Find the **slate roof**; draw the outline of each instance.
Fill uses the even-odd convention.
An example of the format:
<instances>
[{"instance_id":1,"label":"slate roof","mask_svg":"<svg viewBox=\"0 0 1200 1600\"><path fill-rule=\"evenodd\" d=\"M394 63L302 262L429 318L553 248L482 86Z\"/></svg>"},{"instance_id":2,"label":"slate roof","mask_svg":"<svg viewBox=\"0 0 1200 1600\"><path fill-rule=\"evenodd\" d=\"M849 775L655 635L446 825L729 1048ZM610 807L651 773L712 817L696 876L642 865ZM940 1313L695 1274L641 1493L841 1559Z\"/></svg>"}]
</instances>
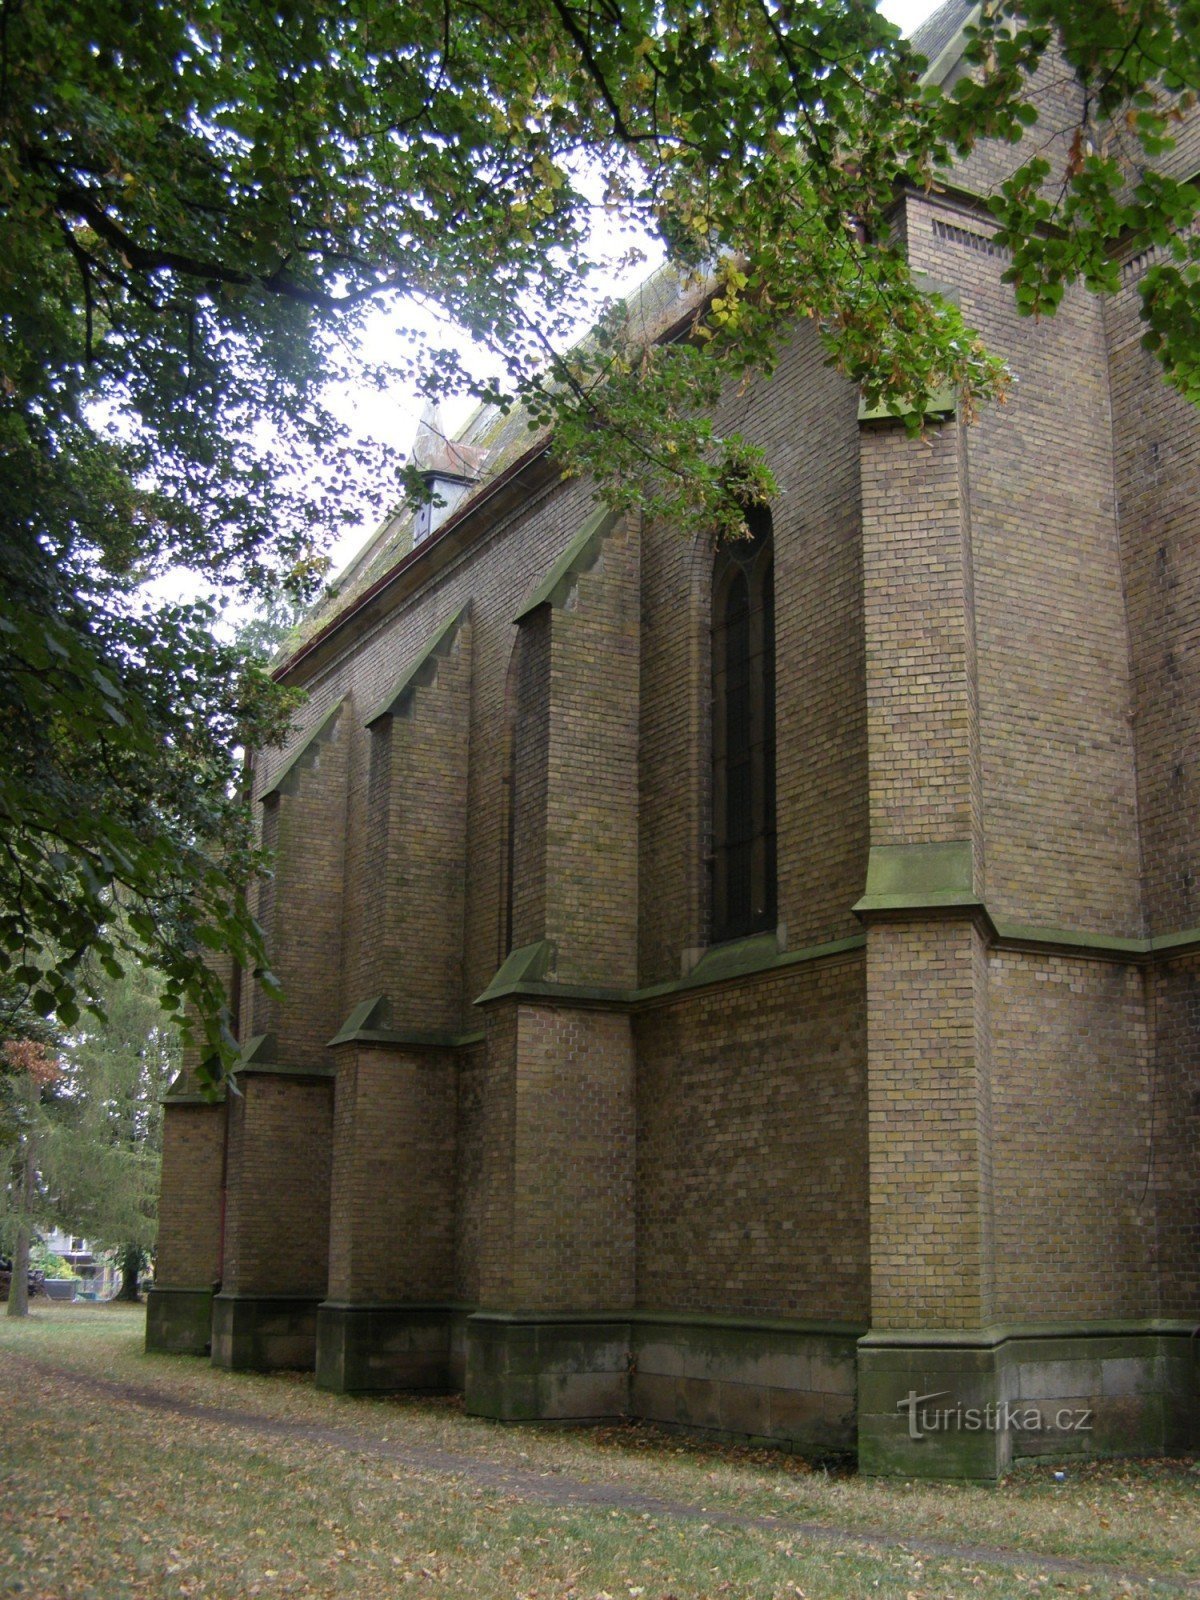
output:
<instances>
[{"instance_id":1,"label":"slate roof","mask_svg":"<svg viewBox=\"0 0 1200 1600\"><path fill-rule=\"evenodd\" d=\"M945 0L914 32L909 38L913 48L933 64L961 30L975 8L976 0Z\"/></svg>"}]
</instances>

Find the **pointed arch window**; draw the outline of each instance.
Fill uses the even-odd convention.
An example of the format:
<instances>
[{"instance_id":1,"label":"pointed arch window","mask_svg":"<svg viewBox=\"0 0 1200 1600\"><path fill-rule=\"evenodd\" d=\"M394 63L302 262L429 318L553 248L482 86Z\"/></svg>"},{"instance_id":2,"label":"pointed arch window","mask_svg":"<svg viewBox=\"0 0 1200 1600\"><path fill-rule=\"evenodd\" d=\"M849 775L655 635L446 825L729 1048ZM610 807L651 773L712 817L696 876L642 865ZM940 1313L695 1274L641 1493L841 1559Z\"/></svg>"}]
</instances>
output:
<instances>
[{"instance_id":1,"label":"pointed arch window","mask_svg":"<svg viewBox=\"0 0 1200 1600\"><path fill-rule=\"evenodd\" d=\"M776 873L775 728L775 640L772 519L766 506L755 506L746 513L750 538L724 542L717 552L713 574L712 639L713 685L713 941L719 942L774 928L777 920Z\"/></svg>"}]
</instances>

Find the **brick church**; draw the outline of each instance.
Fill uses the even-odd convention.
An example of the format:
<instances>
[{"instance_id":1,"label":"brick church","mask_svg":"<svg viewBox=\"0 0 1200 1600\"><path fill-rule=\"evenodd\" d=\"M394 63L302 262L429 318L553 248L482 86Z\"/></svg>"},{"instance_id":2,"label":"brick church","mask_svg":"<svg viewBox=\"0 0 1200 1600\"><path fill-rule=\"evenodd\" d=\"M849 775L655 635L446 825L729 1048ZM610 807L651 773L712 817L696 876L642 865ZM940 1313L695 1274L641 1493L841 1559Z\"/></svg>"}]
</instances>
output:
<instances>
[{"instance_id":1,"label":"brick church","mask_svg":"<svg viewBox=\"0 0 1200 1600\"><path fill-rule=\"evenodd\" d=\"M810 1452L855 1451L865 1472L990 1477L1032 1450L1159 1451L1198 1441L1195 1332L1200 1316L1200 415L1166 387L1140 342L1138 281L1150 255L1125 260L1121 295L1102 301L1077 288L1044 324L1017 318L983 198L1018 157L985 145L938 191L900 196L895 215L913 266L945 289L1015 372L1013 398L966 426L950 396L916 441L828 367L812 329L799 327L773 378L725 401L718 423L761 444L780 484L742 544L608 514L520 424L481 414L453 444L425 429L419 458L445 503L381 528L291 655L283 675L309 695L290 745L254 756L253 803L277 866L258 907L286 998L276 1005L229 973L243 1047L235 1092L211 1104L184 1073L167 1101L158 1270L147 1322L150 1348L208 1353L223 1368L308 1367L332 1391L462 1390L469 1413L505 1420L637 1417ZM949 0L915 40L943 81L960 70L967 0ZM661 337L690 309L663 278L646 292ZM1192 123L1171 159L1200 169L1200 130Z\"/></svg>"}]
</instances>

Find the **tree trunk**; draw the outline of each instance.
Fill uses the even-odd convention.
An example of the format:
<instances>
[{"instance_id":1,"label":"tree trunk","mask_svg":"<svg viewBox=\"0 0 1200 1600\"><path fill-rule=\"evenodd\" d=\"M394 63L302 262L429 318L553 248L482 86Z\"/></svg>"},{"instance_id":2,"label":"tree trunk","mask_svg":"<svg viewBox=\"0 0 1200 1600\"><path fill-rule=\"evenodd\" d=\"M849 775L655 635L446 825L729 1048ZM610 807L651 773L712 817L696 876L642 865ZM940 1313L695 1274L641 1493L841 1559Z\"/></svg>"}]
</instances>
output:
<instances>
[{"instance_id":1,"label":"tree trunk","mask_svg":"<svg viewBox=\"0 0 1200 1600\"><path fill-rule=\"evenodd\" d=\"M116 1298L121 1301L137 1303L140 1299L138 1288L138 1280L144 1259L144 1253L139 1245L125 1245L118 1250L118 1257L122 1278L121 1287Z\"/></svg>"},{"instance_id":2,"label":"tree trunk","mask_svg":"<svg viewBox=\"0 0 1200 1600\"><path fill-rule=\"evenodd\" d=\"M19 1191L19 1208L6 1313L8 1317L23 1317L28 1315L28 1283L31 1237L29 1220L35 1176L32 1143L26 1137L22 1165L22 1176Z\"/></svg>"}]
</instances>

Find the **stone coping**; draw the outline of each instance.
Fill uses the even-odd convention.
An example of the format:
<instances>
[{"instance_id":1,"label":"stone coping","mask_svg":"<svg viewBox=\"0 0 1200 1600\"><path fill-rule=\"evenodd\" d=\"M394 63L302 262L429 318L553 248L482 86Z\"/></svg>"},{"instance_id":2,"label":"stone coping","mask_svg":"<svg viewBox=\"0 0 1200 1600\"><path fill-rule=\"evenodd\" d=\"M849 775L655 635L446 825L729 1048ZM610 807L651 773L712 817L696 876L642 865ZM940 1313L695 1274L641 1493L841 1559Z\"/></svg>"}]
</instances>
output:
<instances>
[{"instance_id":1,"label":"stone coping","mask_svg":"<svg viewBox=\"0 0 1200 1600\"><path fill-rule=\"evenodd\" d=\"M671 1325L710 1329L744 1330L753 1332L858 1338L864 1333L864 1324L834 1321L743 1316L739 1314L660 1311L644 1308L630 1310L562 1311L500 1311L480 1310L470 1313L470 1321L506 1325L573 1325L625 1323L640 1325Z\"/></svg>"},{"instance_id":2,"label":"stone coping","mask_svg":"<svg viewBox=\"0 0 1200 1600\"><path fill-rule=\"evenodd\" d=\"M631 1009L744 977L766 976L789 967L845 955L865 949L866 935L859 934L794 951L779 951L774 934L760 934L710 947L686 976L633 990L557 982L544 975L553 969L554 946L545 940L512 952L475 1004L480 1005L508 996L551 999L571 1003L598 1005L613 1009Z\"/></svg>"},{"instance_id":3,"label":"stone coping","mask_svg":"<svg viewBox=\"0 0 1200 1600\"><path fill-rule=\"evenodd\" d=\"M364 726L369 728L385 717L404 717L409 713L416 688L429 686L436 681L438 662L448 656L467 617L470 602L459 608L428 638L412 663L392 688L389 693L364 720Z\"/></svg>"},{"instance_id":4,"label":"stone coping","mask_svg":"<svg viewBox=\"0 0 1200 1600\"><path fill-rule=\"evenodd\" d=\"M482 1029L464 1033L391 1027L390 1004L385 996L377 995L355 1006L327 1046L331 1048L351 1043L386 1046L406 1046L432 1048L453 1048L482 1042L486 1036Z\"/></svg>"},{"instance_id":5,"label":"stone coping","mask_svg":"<svg viewBox=\"0 0 1200 1600\"><path fill-rule=\"evenodd\" d=\"M513 1311L491 1310L460 1302L363 1301L322 1299L319 1309L342 1312L384 1312L429 1315L466 1316L473 1322L512 1326L581 1325L622 1323L653 1326L660 1325L838 1337L859 1339L865 1333L865 1323L832 1320L761 1317L727 1313L659 1310L644 1308L619 1310Z\"/></svg>"},{"instance_id":6,"label":"stone coping","mask_svg":"<svg viewBox=\"0 0 1200 1600\"><path fill-rule=\"evenodd\" d=\"M321 1297L319 1292L234 1290L217 1289L214 1293L214 1300L230 1303L248 1303L269 1302L283 1304L303 1304L315 1307L320 1304Z\"/></svg>"},{"instance_id":7,"label":"stone coping","mask_svg":"<svg viewBox=\"0 0 1200 1600\"><path fill-rule=\"evenodd\" d=\"M1188 955L1200 948L1200 928L1146 938L1127 938L1049 927L998 922L994 924L997 944L1004 948L1043 949L1066 949L1081 955L1093 955L1099 958L1140 963L1163 962Z\"/></svg>"},{"instance_id":8,"label":"stone coping","mask_svg":"<svg viewBox=\"0 0 1200 1600\"><path fill-rule=\"evenodd\" d=\"M471 1304L448 1302L413 1302L396 1300L384 1301L372 1301L344 1299L321 1299L318 1309L323 1311L375 1313L382 1312L427 1315L436 1314L452 1316L471 1315L475 1309Z\"/></svg>"},{"instance_id":9,"label":"stone coping","mask_svg":"<svg viewBox=\"0 0 1200 1600\"><path fill-rule=\"evenodd\" d=\"M952 905L970 907L983 906L974 889L973 847L970 839L922 844L904 844L870 847L864 896L851 908L855 913Z\"/></svg>"},{"instance_id":10,"label":"stone coping","mask_svg":"<svg viewBox=\"0 0 1200 1600\"><path fill-rule=\"evenodd\" d=\"M908 402L898 404L886 402L870 403L864 397L859 403L857 420L861 423L883 423L900 421L917 411L917 407ZM926 396L920 410L920 415L936 420L948 420L956 415L958 404L958 391L943 387ZM936 293L938 289L930 287L929 292Z\"/></svg>"},{"instance_id":11,"label":"stone coping","mask_svg":"<svg viewBox=\"0 0 1200 1600\"><path fill-rule=\"evenodd\" d=\"M604 540L617 524L618 514L601 505L588 518L513 619L514 625L523 622L540 606L548 603L555 607L561 607L580 575L595 564Z\"/></svg>"},{"instance_id":12,"label":"stone coping","mask_svg":"<svg viewBox=\"0 0 1200 1600\"><path fill-rule=\"evenodd\" d=\"M341 697L328 709L296 747L278 771L272 781L258 796L260 804L293 791L300 771L312 764L321 741L332 730L345 704L345 697Z\"/></svg>"}]
</instances>

